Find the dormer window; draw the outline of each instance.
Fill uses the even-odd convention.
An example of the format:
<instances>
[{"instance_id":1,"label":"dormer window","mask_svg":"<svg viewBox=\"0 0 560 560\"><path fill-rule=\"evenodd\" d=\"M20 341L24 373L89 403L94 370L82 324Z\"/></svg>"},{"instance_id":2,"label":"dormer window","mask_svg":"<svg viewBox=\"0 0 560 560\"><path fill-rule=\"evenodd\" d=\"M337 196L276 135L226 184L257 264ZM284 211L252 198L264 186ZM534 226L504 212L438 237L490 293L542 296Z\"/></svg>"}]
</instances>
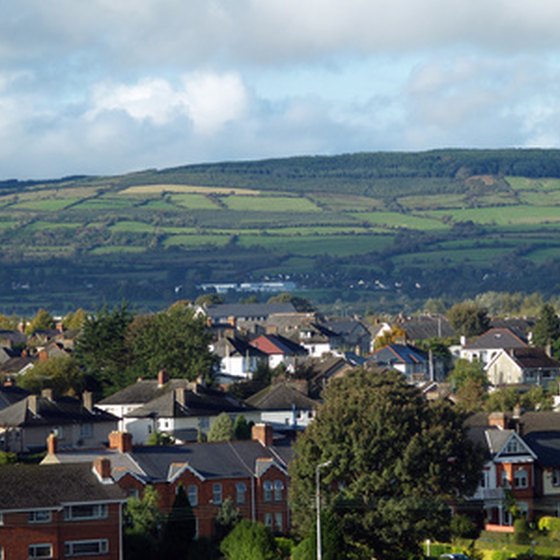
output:
<instances>
[{"instance_id":1,"label":"dormer window","mask_svg":"<svg viewBox=\"0 0 560 560\"><path fill-rule=\"evenodd\" d=\"M504 452L508 454L513 454L518 453L522 451L521 447L518 442L515 438L511 438L513 439L510 439L505 447Z\"/></svg>"}]
</instances>

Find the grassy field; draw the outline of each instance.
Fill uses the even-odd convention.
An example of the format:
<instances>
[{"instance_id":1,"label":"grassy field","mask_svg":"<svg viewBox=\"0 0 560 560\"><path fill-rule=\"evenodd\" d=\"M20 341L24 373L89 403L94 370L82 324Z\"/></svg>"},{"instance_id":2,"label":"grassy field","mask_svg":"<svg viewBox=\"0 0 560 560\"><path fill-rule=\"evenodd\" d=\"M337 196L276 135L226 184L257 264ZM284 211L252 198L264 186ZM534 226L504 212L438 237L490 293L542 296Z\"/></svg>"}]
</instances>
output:
<instances>
[{"instance_id":1,"label":"grassy field","mask_svg":"<svg viewBox=\"0 0 560 560\"><path fill-rule=\"evenodd\" d=\"M53 212L62 210L73 204L77 203L80 199L76 197L69 198L54 198L31 200L15 203L9 206L9 210L27 210L41 212Z\"/></svg>"},{"instance_id":2,"label":"grassy field","mask_svg":"<svg viewBox=\"0 0 560 560\"><path fill-rule=\"evenodd\" d=\"M245 196L230 196L221 199L229 210L238 211L260 212L264 211L281 212L319 212L322 210L308 199L299 197L278 197L268 196L270 197L259 196L249 197Z\"/></svg>"},{"instance_id":3,"label":"grassy field","mask_svg":"<svg viewBox=\"0 0 560 560\"><path fill-rule=\"evenodd\" d=\"M393 212L373 212L371 213L364 213L359 215L359 219L367 222L373 225L382 226L386 226L390 228L402 228L425 231L443 229L450 227L444 223L442 219L433 219L430 217L425 217L408 214Z\"/></svg>"},{"instance_id":4,"label":"grassy field","mask_svg":"<svg viewBox=\"0 0 560 560\"><path fill-rule=\"evenodd\" d=\"M492 224L504 226L511 225L533 225L542 224L548 222L560 222L560 213L558 209L539 206L521 205L515 206L465 209L463 210L441 210L426 212L426 216L436 219L450 218L454 223L471 221L480 224Z\"/></svg>"},{"instance_id":5,"label":"grassy field","mask_svg":"<svg viewBox=\"0 0 560 560\"><path fill-rule=\"evenodd\" d=\"M201 186L166 184L156 184L152 185L146 185L132 186L119 192L120 194L129 195L139 195L143 196L166 193L195 193L221 195L251 195L258 196L260 191L251 189L223 187Z\"/></svg>"},{"instance_id":6,"label":"grassy field","mask_svg":"<svg viewBox=\"0 0 560 560\"><path fill-rule=\"evenodd\" d=\"M180 194L172 196L173 202L184 208L191 209L215 209L220 208L219 204L216 201L205 195L199 194Z\"/></svg>"}]
</instances>

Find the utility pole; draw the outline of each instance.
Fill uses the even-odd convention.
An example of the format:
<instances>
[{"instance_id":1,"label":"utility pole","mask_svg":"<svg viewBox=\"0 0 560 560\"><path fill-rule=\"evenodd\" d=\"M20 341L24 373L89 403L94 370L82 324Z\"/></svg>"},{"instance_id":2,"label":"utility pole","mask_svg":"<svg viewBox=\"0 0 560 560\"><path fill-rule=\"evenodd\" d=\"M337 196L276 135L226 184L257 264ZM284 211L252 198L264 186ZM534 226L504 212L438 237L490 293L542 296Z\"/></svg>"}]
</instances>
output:
<instances>
[{"instance_id":1,"label":"utility pole","mask_svg":"<svg viewBox=\"0 0 560 560\"><path fill-rule=\"evenodd\" d=\"M320 483L320 470L330 465L331 461L329 460L316 466L316 524L316 536L317 560L322 560L322 549L321 526L321 510Z\"/></svg>"}]
</instances>

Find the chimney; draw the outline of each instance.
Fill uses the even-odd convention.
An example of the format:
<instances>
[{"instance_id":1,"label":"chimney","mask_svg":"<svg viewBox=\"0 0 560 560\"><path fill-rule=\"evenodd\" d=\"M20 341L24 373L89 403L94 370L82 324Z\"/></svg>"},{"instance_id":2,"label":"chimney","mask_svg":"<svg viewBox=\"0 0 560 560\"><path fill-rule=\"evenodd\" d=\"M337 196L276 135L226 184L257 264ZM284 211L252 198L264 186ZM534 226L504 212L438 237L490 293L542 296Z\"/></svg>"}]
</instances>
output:
<instances>
[{"instance_id":1,"label":"chimney","mask_svg":"<svg viewBox=\"0 0 560 560\"><path fill-rule=\"evenodd\" d=\"M167 373L165 367L158 372L157 381L158 379L158 388L162 387L167 383L168 379Z\"/></svg>"},{"instance_id":2,"label":"chimney","mask_svg":"<svg viewBox=\"0 0 560 560\"><path fill-rule=\"evenodd\" d=\"M32 414L36 416L38 411L38 399L37 395L29 395L27 398L27 406L29 410Z\"/></svg>"},{"instance_id":3,"label":"chimney","mask_svg":"<svg viewBox=\"0 0 560 560\"><path fill-rule=\"evenodd\" d=\"M53 390L50 388L43 388L41 392L41 397L48 399L52 401L53 399Z\"/></svg>"},{"instance_id":4,"label":"chimney","mask_svg":"<svg viewBox=\"0 0 560 560\"><path fill-rule=\"evenodd\" d=\"M60 333L64 333L64 326L62 321L58 321L55 326L55 329Z\"/></svg>"},{"instance_id":5,"label":"chimney","mask_svg":"<svg viewBox=\"0 0 560 560\"><path fill-rule=\"evenodd\" d=\"M82 399L83 407L87 410L91 412L93 411L93 396L92 392L88 391L84 391L82 394Z\"/></svg>"},{"instance_id":6,"label":"chimney","mask_svg":"<svg viewBox=\"0 0 560 560\"><path fill-rule=\"evenodd\" d=\"M96 457L93 462L93 469L95 473L100 480L105 483L112 483L111 470L111 463L109 459L105 457Z\"/></svg>"},{"instance_id":7,"label":"chimney","mask_svg":"<svg viewBox=\"0 0 560 560\"><path fill-rule=\"evenodd\" d=\"M28 353L27 349L25 349L21 351L21 356L22 358L26 358L28 357Z\"/></svg>"},{"instance_id":8,"label":"chimney","mask_svg":"<svg viewBox=\"0 0 560 560\"><path fill-rule=\"evenodd\" d=\"M191 391L192 393L197 394L200 392L199 389L199 385L197 381L187 382L187 389Z\"/></svg>"},{"instance_id":9,"label":"chimney","mask_svg":"<svg viewBox=\"0 0 560 560\"><path fill-rule=\"evenodd\" d=\"M174 394L175 402L181 406L186 408L186 389L181 387L179 388L174 389Z\"/></svg>"},{"instance_id":10,"label":"chimney","mask_svg":"<svg viewBox=\"0 0 560 560\"><path fill-rule=\"evenodd\" d=\"M4 379L3 386L6 387L13 387L15 384L13 378L9 377L7 377Z\"/></svg>"},{"instance_id":11,"label":"chimney","mask_svg":"<svg viewBox=\"0 0 560 560\"><path fill-rule=\"evenodd\" d=\"M506 429L507 425L506 417L505 413L501 412L494 412L489 414L488 419L488 426L498 427L500 429Z\"/></svg>"},{"instance_id":12,"label":"chimney","mask_svg":"<svg viewBox=\"0 0 560 560\"><path fill-rule=\"evenodd\" d=\"M259 423L252 426L252 440L257 441L262 445L266 447L272 446L273 442L273 431L272 426L263 423Z\"/></svg>"},{"instance_id":13,"label":"chimney","mask_svg":"<svg viewBox=\"0 0 560 560\"><path fill-rule=\"evenodd\" d=\"M46 440L47 446L47 455L56 455L57 451L58 444L58 440L57 436L53 433L50 433Z\"/></svg>"},{"instance_id":14,"label":"chimney","mask_svg":"<svg viewBox=\"0 0 560 560\"><path fill-rule=\"evenodd\" d=\"M237 321L235 316L229 316L227 319L227 323L231 326L235 328L236 326Z\"/></svg>"},{"instance_id":15,"label":"chimney","mask_svg":"<svg viewBox=\"0 0 560 560\"><path fill-rule=\"evenodd\" d=\"M132 452L133 448L132 441L132 436L129 432L116 431L112 431L109 435L109 448L118 450L121 453L128 453Z\"/></svg>"},{"instance_id":16,"label":"chimney","mask_svg":"<svg viewBox=\"0 0 560 560\"><path fill-rule=\"evenodd\" d=\"M47 350L43 348L38 353L38 358L40 362L43 362L48 360L49 358Z\"/></svg>"}]
</instances>

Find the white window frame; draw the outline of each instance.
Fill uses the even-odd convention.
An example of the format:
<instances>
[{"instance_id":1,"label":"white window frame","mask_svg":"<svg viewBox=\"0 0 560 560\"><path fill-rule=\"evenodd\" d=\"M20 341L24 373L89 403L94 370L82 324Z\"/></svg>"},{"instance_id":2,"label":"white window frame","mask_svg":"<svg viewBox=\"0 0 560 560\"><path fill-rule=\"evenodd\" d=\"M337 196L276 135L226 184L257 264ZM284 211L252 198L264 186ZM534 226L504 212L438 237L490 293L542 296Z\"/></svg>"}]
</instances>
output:
<instances>
[{"instance_id":1,"label":"white window frame","mask_svg":"<svg viewBox=\"0 0 560 560\"><path fill-rule=\"evenodd\" d=\"M279 502L279 501L283 501L284 487L284 483L280 480L275 480L274 483L274 501Z\"/></svg>"},{"instance_id":2,"label":"white window frame","mask_svg":"<svg viewBox=\"0 0 560 560\"><path fill-rule=\"evenodd\" d=\"M222 484L220 483L213 483L212 490L212 503L215 505L221 505L223 500L223 493Z\"/></svg>"},{"instance_id":3,"label":"white window frame","mask_svg":"<svg viewBox=\"0 0 560 560\"><path fill-rule=\"evenodd\" d=\"M246 502L246 497L247 487L245 483L243 482L240 482L236 483L236 503L239 504L245 504Z\"/></svg>"},{"instance_id":4,"label":"white window frame","mask_svg":"<svg viewBox=\"0 0 560 560\"><path fill-rule=\"evenodd\" d=\"M30 560L39 559L53 559L53 545L50 543L35 543L28 545L28 557ZM46 555L39 552L42 549L49 549Z\"/></svg>"},{"instance_id":5,"label":"white window frame","mask_svg":"<svg viewBox=\"0 0 560 560\"><path fill-rule=\"evenodd\" d=\"M32 524L37 524L48 523L52 521L52 511L48 510L37 510L33 511L29 511L28 522Z\"/></svg>"},{"instance_id":6,"label":"white window frame","mask_svg":"<svg viewBox=\"0 0 560 560\"><path fill-rule=\"evenodd\" d=\"M191 507L195 507L198 506L198 489L197 485L193 484L189 484L187 488L187 496Z\"/></svg>"},{"instance_id":7,"label":"white window frame","mask_svg":"<svg viewBox=\"0 0 560 560\"><path fill-rule=\"evenodd\" d=\"M270 529L273 525L273 518L272 513L267 512L267 513L264 514L264 522L265 526L269 527Z\"/></svg>"},{"instance_id":8,"label":"white window frame","mask_svg":"<svg viewBox=\"0 0 560 560\"><path fill-rule=\"evenodd\" d=\"M94 556L107 554L109 551L109 539L88 539L86 540L65 541L64 546L64 553L65 557L80 556ZM92 544L97 545L97 551L80 551L80 546L87 546Z\"/></svg>"},{"instance_id":9,"label":"white window frame","mask_svg":"<svg viewBox=\"0 0 560 560\"><path fill-rule=\"evenodd\" d=\"M282 512L275 512L274 515L274 527L275 531L280 532L284 531L283 530L283 516Z\"/></svg>"},{"instance_id":10,"label":"white window frame","mask_svg":"<svg viewBox=\"0 0 560 560\"><path fill-rule=\"evenodd\" d=\"M263 500L266 502L271 502L273 497L273 485L272 481L266 480L263 484Z\"/></svg>"},{"instance_id":11,"label":"white window frame","mask_svg":"<svg viewBox=\"0 0 560 560\"><path fill-rule=\"evenodd\" d=\"M522 489L528 488L529 482L529 474L525 468L520 468L522 469L517 469L514 473L514 487Z\"/></svg>"},{"instance_id":12,"label":"white window frame","mask_svg":"<svg viewBox=\"0 0 560 560\"><path fill-rule=\"evenodd\" d=\"M108 517L108 509L107 504L79 504L71 506L66 506L64 509L64 521L84 521L96 519L103 519ZM83 508L85 507L91 507L92 511L91 515L75 515L80 511L76 508Z\"/></svg>"}]
</instances>

